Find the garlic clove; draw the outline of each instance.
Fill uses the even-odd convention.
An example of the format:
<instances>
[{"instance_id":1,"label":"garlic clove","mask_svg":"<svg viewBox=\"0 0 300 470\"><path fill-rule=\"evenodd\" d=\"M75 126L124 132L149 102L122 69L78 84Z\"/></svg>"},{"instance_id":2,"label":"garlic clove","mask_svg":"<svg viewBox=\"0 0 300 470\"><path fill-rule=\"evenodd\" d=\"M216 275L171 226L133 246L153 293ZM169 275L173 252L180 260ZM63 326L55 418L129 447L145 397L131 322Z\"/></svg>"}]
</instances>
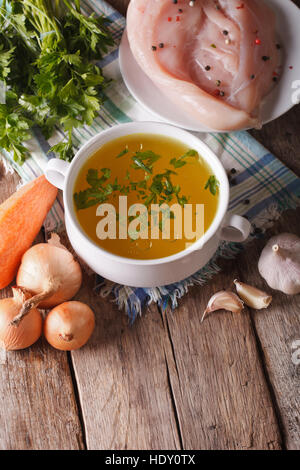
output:
<instances>
[{"instance_id":1,"label":"garlic clove","mask_svg":"<svg viewBox=\"0 0 300 470\"><path fill-rule=\"evenodd\" d=\"M205 310L201 320L201 324L203 322L207 314L211 313L218 310L223 309L229 311L233 313L239 313L242 311L244 304L242 300L234 293L230 291L219 291L211 297L208 303L206 310Z\"/></svg>"},{"instance_id":2,"label":"garlic clove","mask_svg":"<svg viewBox=\"0 0 300 470\"><path fill-rule=\"evenodd\" d=\"M272 301L272 297L266 293L254 287L238 281L239 280L233 280L236 287L237 292L240 298L244 301L246 305L254 309L260 310L269 306Z\"/></svg>"}]
</instances>

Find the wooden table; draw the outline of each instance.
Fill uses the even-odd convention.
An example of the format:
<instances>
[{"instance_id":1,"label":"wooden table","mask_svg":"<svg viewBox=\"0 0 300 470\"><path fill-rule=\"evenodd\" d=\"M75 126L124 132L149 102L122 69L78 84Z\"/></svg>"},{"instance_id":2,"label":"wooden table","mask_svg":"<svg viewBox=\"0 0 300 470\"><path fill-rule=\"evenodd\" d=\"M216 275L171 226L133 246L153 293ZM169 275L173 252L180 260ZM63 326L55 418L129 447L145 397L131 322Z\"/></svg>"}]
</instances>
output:
<instances>
[{"instance_id":1,"label":"wooden table","mask_svg":"<svg viewBox=\"0 0 300 470\"><path fill-rule=\"evenodd\" d=\"M246 308L240 316L222 312L213 315L200 325L200 317L210 296L219 289L230 286L235 278L265 288L257 270L258 256L265 242L257 241L236 260L223 263L223 271L204 287L195 287L184 298L176 311L161 312L156 306L151 306L133 327L128 326L127 318L110 300L97 297L92 290L92 281L87 276L78 298L92 306L97 313L97 325L91 341L83 349L69 354L54 350L42 339L28 350L0 354L0 449L231 449L300 449L300 369L292 362L293 342L300 339L300 296L290 297L276 293L271 307L265 311L252 311ZM253 134L300 176L300 110L298 106L281 118ZM286 213L270 232L289 231L300 234L300 211ZM0 197L2 201L15 190L18 179L16 175L5 175L0 169ZM129 0L111 0L123 12ZM0 293L3 297L11 293L8 289Z\"/></svg>"}]
</instances>

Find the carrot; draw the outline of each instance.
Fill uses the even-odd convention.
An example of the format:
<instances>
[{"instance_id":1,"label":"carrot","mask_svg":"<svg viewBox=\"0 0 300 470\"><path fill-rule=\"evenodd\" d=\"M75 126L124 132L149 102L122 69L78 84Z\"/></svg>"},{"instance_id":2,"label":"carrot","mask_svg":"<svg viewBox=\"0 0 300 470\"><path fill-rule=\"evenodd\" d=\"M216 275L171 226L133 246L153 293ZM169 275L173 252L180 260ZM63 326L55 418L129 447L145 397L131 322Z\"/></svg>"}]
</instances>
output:
<instances>
[{"instance_id":1,"label":"carrot","mask_svg":"<svg viewBox=\"0 0 300 470\"><path fill-rule=\"evenodd\" d=\"M11 283L15 276L23 255L30 247L40 230L44 220L47 214L54 202L57 195L57 189L46 180L45 176L41 176L22 187L3 203L0 206L0 290Z\"/></svg>"}]
</instances>

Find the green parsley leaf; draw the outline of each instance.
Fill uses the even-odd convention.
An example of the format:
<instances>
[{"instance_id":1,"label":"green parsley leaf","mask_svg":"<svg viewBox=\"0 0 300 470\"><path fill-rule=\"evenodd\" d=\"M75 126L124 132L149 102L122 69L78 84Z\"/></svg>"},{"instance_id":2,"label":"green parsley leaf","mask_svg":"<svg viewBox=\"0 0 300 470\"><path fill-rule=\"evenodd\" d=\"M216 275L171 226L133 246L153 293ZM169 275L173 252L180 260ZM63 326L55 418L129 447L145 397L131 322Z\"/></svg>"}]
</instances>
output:
<instances>
[{"instance_id":1,"label":"green parsley leaf","mask_svg":"<svg viewBox=\"0 0 300 470\"><path fill-rule=\"evenodd\" d=\"M141 160L136 157L133 157L133 159L134 165L132 165L134 169L141 169L150 174L152 174L152 170L151 168L146 166Z\"/></svg>"},{"instance_id":2,"label":"green parsley leaf","mask_svg":"<svg viewBox=\"0 0 300 470\"><path fill-rule=\"evenodd\" d=\"M206 190L209 189L212 195L216 196L219 186L219 182L215 176L213 175L211 176L210 176L206 184L204 189Z\"/></svg>"},{"instance_id":3,"label":"green parsley leaf","mask_svg":"<svg viewBox=\"0 0 300 470\"><path fill-rule=\"evenodd\" d=\"M174 168L180 168L184 166L188 163L186 160L189 157L199 158L199 156L198 152L192 149L189 149L186 153L177 159L178 158L174 158L170 160L170 164L174 166Z\"/></svg>"},{"instance_id":4,"label":"green parsley leaf","mask_svg":"<svg viewBox=\"0 0 300 470\"><path fill-rule=\"evenodd\" d=\"M136 152L136 157L140 160L146 160L148 165L152 165L158 160L162 157L150 150L149 150L141 152L141 151Z\"/></svg>"},{"instance_id":5,"label":"green parsley leaf","mask_svg":"<svg viewBox=\"0 0 300 470\"><path fill-rule=\"evenodd\" d=\"M116 158L119 158L123 156L129 152L128 148L126 148L120 152L117 156Z\"/></svg>"},{"instance_id":6,"label":"green parsley leaf","mask_svg":"<svg viewBox=\"0 0 300 470\"><path fill-rule=\"evenodd\" d=\"M1 2L0 27L0 80L4 82L7 91L5 109L0 117L0 146L13 154L16 161L21 164L29 155L24 144L31 137L31 128L38 125L47 140L51 137L56 126L60 126L66 133L66 138L50 149L61 158L69 161L74 157L73 142L73 129L87 124L91 125L102 104L104 90L108 83L95 61L101 59L102 52L107 52L108 48L113 45L113 39L107 27L109 22L103 17L97 17L93 14L89 16L82 14L80 1L25 0L19 1L7 0ZM18 125L10 124L14 119Z\"/></svg>"}]
</instances>

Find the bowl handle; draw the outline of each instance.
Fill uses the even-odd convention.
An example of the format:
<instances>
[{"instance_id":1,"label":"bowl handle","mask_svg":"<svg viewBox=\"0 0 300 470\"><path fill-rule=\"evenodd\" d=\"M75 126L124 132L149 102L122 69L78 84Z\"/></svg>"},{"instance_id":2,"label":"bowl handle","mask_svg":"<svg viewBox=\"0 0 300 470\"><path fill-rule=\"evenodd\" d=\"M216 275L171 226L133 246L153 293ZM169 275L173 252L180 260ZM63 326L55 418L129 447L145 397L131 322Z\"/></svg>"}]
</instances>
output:
<instances>
[{"instance_id":1,"label":"bowl handle","mask_svg":"<svg viewBox=\"0 0 300 470\"><path fill-rule=\"evenodd\" d=\"M222 240L234 242L241 242L245 241L248 237L250 233L251 229L251 223L245 218L238 215L233 215L227 214L221 230L220 237Z\"/></svg>"},{"instance_id":2,"label":"bowl handle","mask_svg":"<svg viewBox=\"0 0 300 470\"><path fill-rule=\"evenodd\" d=\"M68 172L70 165L71 164L67 162L60 159L52 158L54 159L49 160L45 170L45 175L48 181L53 185L60 189L64 189L64 185L66 176Z\"/></svg>"}]
</instances>

